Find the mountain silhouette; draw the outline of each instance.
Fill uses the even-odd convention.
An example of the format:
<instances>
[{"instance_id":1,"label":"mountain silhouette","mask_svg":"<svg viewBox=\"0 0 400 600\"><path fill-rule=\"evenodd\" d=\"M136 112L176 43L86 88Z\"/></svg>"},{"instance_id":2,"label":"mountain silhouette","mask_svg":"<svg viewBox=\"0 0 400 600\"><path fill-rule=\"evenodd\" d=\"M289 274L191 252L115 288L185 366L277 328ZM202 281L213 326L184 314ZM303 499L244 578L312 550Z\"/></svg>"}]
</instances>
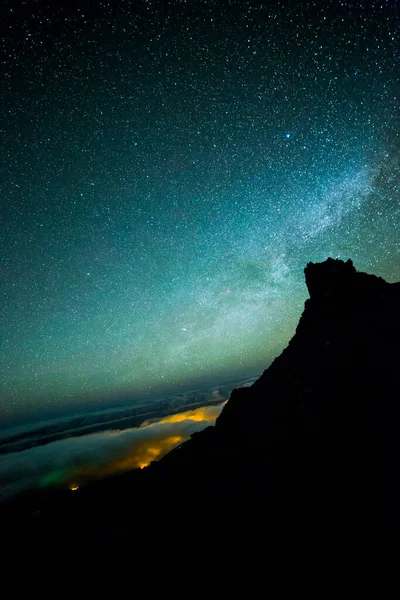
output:
<instances>
[{"instance_id":1,"label":"mountain silhouette","mask_svg":"<svg viewBox=\"0 0 400 600\"><path fill-rule=\"evenodd\" d=\"M398 544L400 530L398 511L400 497L397 487L399 449L400 283L389 283L376 276L357 272L351 260L345 262L328 258L325 262L307 265L304 273L309 295L295 333L288 345L254 384L249 387L235 389L213 427L209 427L147 468L94 483L74 494L54 493L39 508L30 501L29 510L15 502L8 513L8 533L16 545L40 538L42 543L51 548L79 536L82 547L124 547L147 542L179 540L188 549L205 545L210 553L251 553L257 539L262 545L264 555L316 548L320 551L375 552Z\"/></svg>"}]
</instances>

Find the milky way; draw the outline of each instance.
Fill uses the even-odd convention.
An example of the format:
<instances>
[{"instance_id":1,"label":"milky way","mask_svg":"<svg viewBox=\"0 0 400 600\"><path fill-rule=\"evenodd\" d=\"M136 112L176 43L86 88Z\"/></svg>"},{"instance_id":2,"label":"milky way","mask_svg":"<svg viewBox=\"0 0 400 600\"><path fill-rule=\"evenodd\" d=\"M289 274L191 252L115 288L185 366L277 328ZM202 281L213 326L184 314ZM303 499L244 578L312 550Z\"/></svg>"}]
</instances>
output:
<instances>
[{"instance_id":1,"label":"milky way","mask_svg":"<svg viewBox=\"0 0 400 600\"><path fill-rule=\"evenodd\" d=\"M4 101L0 113L5 152L2 172L2 275L1 416L11 416L31 410L79 406L80 402L158 393L260 373L292 337L307 294L302 271L308 261L351 257L356 267L392 281L400 278L399 130L398 126L399 24L395 2L349 2L139 1L81 2L78 10L60 2L5 3L2 36L5 54L2 70Z\"/></svg>"}]
</instances>

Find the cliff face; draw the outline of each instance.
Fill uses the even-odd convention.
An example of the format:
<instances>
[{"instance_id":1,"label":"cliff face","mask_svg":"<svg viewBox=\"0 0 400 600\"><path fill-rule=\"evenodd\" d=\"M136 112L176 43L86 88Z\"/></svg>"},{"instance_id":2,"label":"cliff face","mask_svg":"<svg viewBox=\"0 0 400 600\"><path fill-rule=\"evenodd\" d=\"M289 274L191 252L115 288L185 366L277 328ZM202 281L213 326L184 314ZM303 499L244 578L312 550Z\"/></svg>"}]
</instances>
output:
<instances>
[{"instance_id":1,"label":"cliff face","mask_svg":"<svg viewBox=\"0 0 400 600\"><path fill-rule=\"evenodd\" d=\"M305 278L310 295L294 335L286 349L248 390L235 390L217 422L217 430L233 432L242 426L243 415L252 412L258 433L275 434L277 427L345 426L365 423L368 418L370 427L391 426L390 418L398 418L398 402L395 398L400 360L400 284L390 284L378 277L356 271L351 260L345 261L329 259L319 264L309 263L305 269Z\"/></svg>"}]
</instances>

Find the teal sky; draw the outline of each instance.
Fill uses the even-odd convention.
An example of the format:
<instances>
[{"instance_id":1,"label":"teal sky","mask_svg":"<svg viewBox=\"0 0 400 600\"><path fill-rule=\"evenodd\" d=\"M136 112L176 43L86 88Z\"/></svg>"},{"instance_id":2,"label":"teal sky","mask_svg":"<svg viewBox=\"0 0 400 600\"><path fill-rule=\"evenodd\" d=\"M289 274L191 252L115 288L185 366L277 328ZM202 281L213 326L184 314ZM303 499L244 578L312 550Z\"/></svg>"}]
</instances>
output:
<instances>
[{"instance_id":1,"label":"teal sky","mask_svg":"<svg viewBox=\"0 0 400 600\"><path fill-rule=\"evenodd\" d=\"M2 229L1 384L0 416L9 417L28 412L70 407L125 395L153 395L217 379L222 381L259 373L279 354L294 332L307 293L302 272L307 262L350 257L357 268L394 281L400 278L399 230L398 25L395 2L374 3L338 2L259 3L225 1L155 2L80 3L80 9L38 3L9 11L2 32L7 57L2 67L4 101L0 112L5 151L1 197L4 204Z\"/></svg>"}]
</instances>

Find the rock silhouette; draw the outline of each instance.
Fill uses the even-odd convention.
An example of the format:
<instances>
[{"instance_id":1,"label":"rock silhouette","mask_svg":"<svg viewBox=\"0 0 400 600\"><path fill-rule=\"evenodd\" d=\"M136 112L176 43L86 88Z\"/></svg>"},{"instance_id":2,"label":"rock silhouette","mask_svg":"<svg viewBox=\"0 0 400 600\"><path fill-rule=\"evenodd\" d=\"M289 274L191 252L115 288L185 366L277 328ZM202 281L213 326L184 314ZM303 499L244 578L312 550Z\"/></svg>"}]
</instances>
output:
<instances>
[{"instance_id":1,"label":"rock silhouette","mask_svg":"<svg viewBox=\"0 0 400 600\"><path fill-rule=\"evenodd\" d=\"M400 498L397 488L399 451L400 283L391 284L378 277L356 271L351 260L345 262L329 258L324 262L305 266L305 279L310 294L293 338L281 354L251 387L235 389L214 426L192 436L189 441L145 469L92 484L75 495L53 494L40 505L40 518L35 519L34 498L28 506L15 503L8 513L8 532L15 544L40 538L48 547L54 547L72 531L79 536L83 547L99 546L106 548L142 543L146 540L180 540L189 548L203 544L220 552L250 552L256 538L263 541L263 552L272 553L318 548L320 552L336 549L341 552L375 552L398 544L400 530L398 512Z\"/></svg>"}]
</instances>

